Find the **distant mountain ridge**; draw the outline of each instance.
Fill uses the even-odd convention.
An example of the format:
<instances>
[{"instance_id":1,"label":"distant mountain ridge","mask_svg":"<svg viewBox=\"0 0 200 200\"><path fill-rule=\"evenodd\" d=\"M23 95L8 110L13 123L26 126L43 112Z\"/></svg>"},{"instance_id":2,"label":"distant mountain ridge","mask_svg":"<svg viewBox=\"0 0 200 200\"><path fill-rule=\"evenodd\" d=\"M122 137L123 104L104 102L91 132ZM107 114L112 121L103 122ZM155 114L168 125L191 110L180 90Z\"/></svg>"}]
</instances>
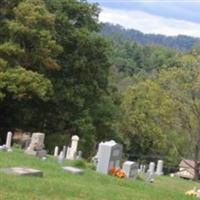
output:
<instances>
[{"instance_id":1,"label":"distant mountain ridge","mask_svg":"<svg viewBox=\"0 0 200 200\"><path fill-rule=\"evenodd\" d=\"M188 51L193 48L192 47L198 43L200 43L200 38L197 38L189 36L182 35L174 36L167 36L159 34L145 34L140 31L132 29L126 29L123 27L119 25L115 25L108 23L104 23L101 30L101 34L108 36L114 37L116 39L122 39L127 40L134 41L143 45L154 44L165 46L170 48L174 48L183 51Z\"/></svg>"}]
</instances>

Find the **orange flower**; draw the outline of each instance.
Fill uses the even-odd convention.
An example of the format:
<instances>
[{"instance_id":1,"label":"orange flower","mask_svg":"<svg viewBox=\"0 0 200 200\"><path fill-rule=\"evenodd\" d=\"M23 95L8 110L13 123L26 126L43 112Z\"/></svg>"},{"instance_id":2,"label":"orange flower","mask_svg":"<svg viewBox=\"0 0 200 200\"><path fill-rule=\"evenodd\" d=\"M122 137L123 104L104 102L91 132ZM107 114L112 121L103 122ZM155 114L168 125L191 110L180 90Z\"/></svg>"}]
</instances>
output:
<instances>
[{"instance_id":1,"label":"orange flower","mask_svg":"<svg viewBox=\"0 0 200 200\"><path fill-rule=\"evenodd\" d=\"M111 173L116 176L120 178L122 178L126 177L126 175L124 171L123 170L119 168L114 167L111 169Z\"/></svg>"}]
</instances>

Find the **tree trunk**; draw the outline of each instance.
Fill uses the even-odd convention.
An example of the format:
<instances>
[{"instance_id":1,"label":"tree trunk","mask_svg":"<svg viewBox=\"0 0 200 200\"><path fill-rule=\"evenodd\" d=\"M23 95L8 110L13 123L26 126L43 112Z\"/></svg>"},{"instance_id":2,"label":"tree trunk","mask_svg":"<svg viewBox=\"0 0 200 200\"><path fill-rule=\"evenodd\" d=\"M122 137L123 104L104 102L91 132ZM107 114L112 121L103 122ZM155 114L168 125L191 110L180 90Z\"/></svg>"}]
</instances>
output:
<instances>
[{"instance_id":1,"label":"tree trunk","mask_svg":"<svg viewBox=\"0 0 200 200\"><path fill-rule=\"evenodd\" d=\"M198 141L196 145L195 144L194 158L195 165L194 168L194 180L197 181L198 181L200 177L199 170L200 164L198 160L199 160L199 146Z\"/></svg>"}]
</instances>

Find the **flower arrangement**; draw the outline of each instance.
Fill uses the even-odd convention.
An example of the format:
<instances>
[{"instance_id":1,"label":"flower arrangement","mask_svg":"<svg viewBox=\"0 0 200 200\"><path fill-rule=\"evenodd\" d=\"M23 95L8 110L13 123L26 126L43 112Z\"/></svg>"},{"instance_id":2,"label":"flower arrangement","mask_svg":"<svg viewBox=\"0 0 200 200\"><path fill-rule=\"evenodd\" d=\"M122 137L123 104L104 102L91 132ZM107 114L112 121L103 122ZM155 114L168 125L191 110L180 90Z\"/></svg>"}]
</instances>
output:
<instances>
[{"instance_id":1,"label":"flower arrangement","mask_svg":"<svg viewBox=\"0 0 200 200\"><path fill-rule=\"evenodd\" d=\"M111 170L111 174L120 178L125 178L126 176L125 172L121 169L116 167L113 167Z\"/></svg>"},{"instance_id":2,"label":"flower arrangement","mask_svg":"<svg viewBox=\"0 0 200 200\"><path fill-rule=\"evenodd\" d=\"M195 197L199 198L200 196L200 190L195 187L193 189L186 192L185 195L193 197Z\"/></svg>"}]
</instances>

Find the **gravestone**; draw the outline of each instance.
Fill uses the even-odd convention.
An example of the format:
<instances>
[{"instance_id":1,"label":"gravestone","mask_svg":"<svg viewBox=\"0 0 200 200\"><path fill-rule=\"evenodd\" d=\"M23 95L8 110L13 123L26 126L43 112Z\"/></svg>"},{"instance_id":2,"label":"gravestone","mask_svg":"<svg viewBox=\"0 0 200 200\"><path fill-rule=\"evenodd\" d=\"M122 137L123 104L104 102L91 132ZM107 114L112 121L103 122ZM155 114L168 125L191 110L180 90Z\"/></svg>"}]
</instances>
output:
<instances>
[{"instance_id":1,"label":"gravestone","mask_svg":"<svg viewBox=\"0 0 200 200\"><path fill-rule=\"evenodd\" d=\"M9 149L11 148L12 136L12 132L8 132L7 134L6 143L6 148Z\"/></svg>"},{"instance_id":2,"label":"gravestone","mask_svg":"<svg viewBox=\"0 0 200 200\"><path fill-rule=\"evenodd\" d=\"M31 142L27 150L34 150L36 148L41 148L41 150L44 146L44 142L45 134L43 133L33 133L31 138Z\"/></svg>"},{"instance_id":3,"label":"gravestone","mask_svg":"<svg viewBox=\"0 0 200 200\"><path fill-rule=\"evenodd\" d=\"M67 147L66 158L67 159L69 159L70 149L70 147Z\"/></svg>"},{"instance_id":4,"label":"gravestone","mask_svg":"<svg viewBox=\"0 0 200 200\"><path fill-rule=\"evenodd\" d=\"M0 145L0 151L7 151L6 145L2 145L1 147Z\"/></svg>"},{"instance_id":5,"label":"gravestone","mask_svg":"<svg viewBox=\"0 0 200 200\"><path fill-rule=\"evenodd\" d=\"M131 179L136 180L138 173L138 163L130 161L125 161L123 164L122 170L124 171L127 177L127 178Z\"/></svg>"},{"instance_id":6,"label":"gravestone","mask_svg":"<svg viewBox=\"0 0 200 200\"><path fill-rule=\"evenodd\" d=\"M200 189L197 189L197 193L196 197L199 198L200 198Z\"/></svg>"},{"instance_id":7,"label":"gravestone","mask_svg":"<svg viewBox=\"0 0 200 200\"><path fill-rule=\"evenodd\" d=\"M84 173L84 170L74 167L68 166L67 167L63 167L64 171L65 171L72 174L76 174L80 175Z\"/></svg>"},{"instance_id":8,"label":"gravestone","mask_svg":"<svg viewBox=\"0 0 200 200\"><path fill-rule=\"evenodd\" d=\"M41 158L46 156L47 153L46 152L43 148L44 146L44 142L45 134L43 133L33 133L31 138L31 142L29 146L25 152L25 153L30 155L34 155Z\"/></svg>"},{"instance_id":9,"label":"gravestone","mask_svg":"<svg viewBox=\"0 0 200 200\"><path fill-rule=\"evenodd\" d=\"M24 140L23 144L21 145L22 149L26 150L29 146L31 142L31 138L26 138L28 139Z\"/></svg>"},{"instance_id":10,"label":"gravestone","mask_svg":"<svg viewBox=\"0 0 200 200\"><path fill-rule=\"evenodd\" d=\"M93 158L92 156L92 161L95 166L97 167L99 154L100 154L99 151L100 153L101 144L103 144L103 142L99 143L97 152L95 156Z\"/></svg>"},{"instance_id":11,"label":"gravestone","mask_svg":"<svg viewBox=\"0 0 200 200\"><path fill-rule=\"evenodd\" d=\"M122 155L122 145L118 144L114 141L107 141L109 142L100 143L98 155L98 160L97 164L96 171L103 174L108 174L114 166L115 167L120 167L120 162Z\"/></svg>"},{"instance_id":12,"label":"gravestone","mask_svg":"<svg viewBox=\"0 0 200 200\"><path fill-rule=\"evenodd\" d=\"M5 173L13 175L26 176L36 176L41 177L43 176L43 172L42 171L30 168L16 167L12 167L14 168L2 168L0 171L1 171Z\"/></svg>"},{"instance_id":13,"label":"gravestone","mask_svg":"<svg viewBox=\"0 0 200 200\"><path fill-rule=\"evenodd\" d=\"M148 171L152 174L156 173L155 172L155 163L154 162L150 162Z\"/></svg>"},{"instance_id":14,"label":"gravestone","mask_svg":"<svg viewBox=\"0 0 200 200\"><path fill-rule=\"evenodd\" d=\"M76 160L81 160L82 158L82 151L78 151L76 158Z\"/></svg>"},{"instance_id":15,"label":"gravestone","mask_svg":"<svg viewBox=\"0 0 200 200\"><path fill-rule=\"evenodd\" d=\"M64 145L62 150L63 152L64 157L66 157L67 149L68 148Z\"/></svg>"},{"instance_id":16,"label":"gravestone","mask_svg":"<svg viewBox=\"0 0 200 200\"><path fill-rule=\"evenodd\" d=\"M154 182L155 168L155 163L154 162L150 162L148 172L147 170L146 177L145 178L146 182Z\"/></svg>"},{"instance_id":17,"label":"gravestone","mask_svg":"<svg viewBox=\"0 0 200 200\"><path fill-rule=\"evenodd\" d=\"M145 181L149 183L149 182L152 183L154 182L154 174L153 174L149 171L147 171L145 175Z\"/></svg>"},{"instance_id":18,"label":"gravestone","mask_svg":"<svg viewBox=\"0 0 200 200\"><path fill-rule=\"evenodd\" d=\"M62 150L59 155L58 160L59 163L63 163L65 158L64 153Z\"/></svg>"},{"instance_id":19,"label":"gravestone","mask_svg":"<svg viewBox=\"0 0 200 200\"><path fill-rule=\"evenodd\" d=\"M145 165L141 164L138 170L138 172L143 173L145 173L146 167Z\"/></svg>"},{"instance_id":20,"label":"gravestone","mask_svg":"<svg viewBox=\"0 0 200 200\"><path fill-rule=\"evenodd\" d=\"M67 150L70 151L66 153L68 153L67 159L71 160L75 160L76 158L77 151L79 138L79 137L75 135L73 136L72 137L71 147Z\"/></svg>"},{"instance_id":21,"label":"gravestone","mask_svg":"<svg viewBox=\"0 0 200 200\"><path fill-rule=\"evenodd\" d=\"M157 164L156 173L157 176L163 175L163 162L164 164L163 160L158 160Z\"/></svg>"},{"instance_id":22,"label":"gravestone","mask_svg":"<svg viewBox=\"0 0 200 200\"><path fill-rule=\"evenodd\" d=\"M59 147L57 145L54 150L54 157L58 157L59 149Z\"/></svg>"}]
</instances>

